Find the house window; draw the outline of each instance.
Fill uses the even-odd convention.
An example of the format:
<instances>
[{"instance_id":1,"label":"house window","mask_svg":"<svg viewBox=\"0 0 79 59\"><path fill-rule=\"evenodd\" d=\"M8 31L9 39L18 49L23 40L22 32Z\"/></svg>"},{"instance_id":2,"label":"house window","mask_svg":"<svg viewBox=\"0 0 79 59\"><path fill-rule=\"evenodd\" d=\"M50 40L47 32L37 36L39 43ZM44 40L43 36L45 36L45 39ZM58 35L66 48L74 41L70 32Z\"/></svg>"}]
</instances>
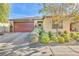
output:
<instances>
[{"instance_id":1,"label":"house window","mask_svg":"<svg viewBox=\"0 0 79 59\"><path fill-rule=\"evenodd\" d=\"M63 21L62 21L58 23L54 23L54 21L52 21L52 27L53 29L60 28L58 29L63 29Z\"/></svg>"},{"instance_id":2,"label":"house window","mask_svg":"<svg viewBox=\"0 0 79 59\"><path fill-rule=\"evenodd\" d=\"M42 27L43 21L38 21L38 26L41 27Z\"/></svg>"},{"instance_id":3,"label":"house window","mask_svg":"<svg viewBox=\"0 0 79 59\"><path fill-rule=\"evenodd\" d=\"M38 21L38 23L43 23L43 21Z\"/></svg>"},{"instance_id":4,"label":"house window","mask_svg":"<svg viewBox=\"0 0 79 59\"><path fill-rule=\"evenodd\" d=\"M43 24L39 24L37 25L41 27L42 25Z\"/></svg>"}]
</instances>

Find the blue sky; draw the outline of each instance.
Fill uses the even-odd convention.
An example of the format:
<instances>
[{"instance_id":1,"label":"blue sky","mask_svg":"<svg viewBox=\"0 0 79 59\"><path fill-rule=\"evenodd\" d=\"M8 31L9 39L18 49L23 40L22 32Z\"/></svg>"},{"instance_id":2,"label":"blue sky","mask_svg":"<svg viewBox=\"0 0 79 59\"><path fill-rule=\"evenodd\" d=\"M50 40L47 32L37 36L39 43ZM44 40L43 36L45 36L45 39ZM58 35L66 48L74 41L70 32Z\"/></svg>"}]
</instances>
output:
<instances>
[{"instance_id":1,"label":"blue sky","mask_svg":"<svg viewBox=\"0 0 79 59\"><path fill-rule=\"evenodd\" d=\"M41 16L43 14L39 14L38 11L39 10L43 7L42 6L38 4L34 3L12 3L14 4L10 4L10 10L9 19L11 19L15 18L13 19L18 18L23 18L31 16Z\"/></svg>"}]
</instances>

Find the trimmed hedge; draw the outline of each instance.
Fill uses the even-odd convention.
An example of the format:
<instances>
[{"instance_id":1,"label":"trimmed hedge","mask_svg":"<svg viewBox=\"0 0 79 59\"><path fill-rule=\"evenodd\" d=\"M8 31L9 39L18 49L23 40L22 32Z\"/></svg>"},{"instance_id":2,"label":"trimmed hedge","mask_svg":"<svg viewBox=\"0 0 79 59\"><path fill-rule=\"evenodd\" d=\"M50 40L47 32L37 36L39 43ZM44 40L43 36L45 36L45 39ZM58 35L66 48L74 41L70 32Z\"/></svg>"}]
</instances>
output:
<instances>
[{"instance_id":1,"label":"trimmed hedge","mask_svg":"<svg viewBox=\"0 0 79 59\"><path fill-rule=\"evenodd\" d=\"M61 43L65 43L65 39L64 38L60 36L59 38L58 36L58 42Z\"/></svg>"},{"instance_id":2,"label":"trimmed hedge","mask_svg":"<svg viewBox=\"0 0 79 59\"><path fill-rule=\"evenodd\" d=\"M76 39L77 38L77 34L75 32L71 32L70 35L71 39Z\"/></svg>"},{"instance_id":3,"label":"trimmed hedge","mask_svg":"<svg viewBox=\"0 0 79 59\"><path fill-rule=\"evenodd\" d=\"M50 30L48 33L48 34L50 38L54 35L53 34Z\"/></svg>"},{"instance_id":4,"label":"trimmed hedge","mask_svg":"<svg viewBox=\"0 0 79 59\"><path fill-rule=\"evenodd\" d=\"M53 36L49 39L53 42L58 42L58 38L54 36Z\"/></svg>"},{"instance_id":5,"label":"trimmed hedge","mask_svg":"<svg viewBox=\"0 0 79 59\"><path fill-rule=\"evenodd\" d=\"M67 31L61 32L59 33L58 37L54 36L55 35L51 32L46 33L44 30L40 30L42 31L39 30L40 35L39 34L40 43L44 44L48 44L50 42L54 42L63 43L68 42L72 39L76 39L74 40L79 41L79 32L74 32L68 33Z\"/></svg>"},{"instance_id":6,"label":"trimmed hedge","mask_svg":"<svg viewBox=\"0 0 79 59\"><path fill-rule=\"evenodd\" d=\"M64 34L68 34L68 33L65 29Z\"/></svg>"},{"instance_id":7,"label":"trimmed hedge","mask_svg":"<svg viewBox=\"0 0 79 59\"><path fill-rule=\"evenodd\" d=\"M42 33L40 41L40 43L44 44L48 44L50 41L49 35L45 33Z\"/></svg>"},{"instance_id":8,"label":"trimmed hedge","mask_svg":"<svg viewBox=\"0 0 79 59\"><path fill-rule=\"evenodd\" d=\"M70 34L71 38L76 40L79 36L79 32L71 32Z\"/></svg>"},{"instance_id":9,"label":"trimmed hedge","mask_svg":"<svg viewBox=\"0 0 79 59\"><path fill-rule=\"evenodd\" d=\"M66 33L63 37L65 40L65 42L69 42L70 40L70 36L67 34Z\"/></svg>"}]
</instances>

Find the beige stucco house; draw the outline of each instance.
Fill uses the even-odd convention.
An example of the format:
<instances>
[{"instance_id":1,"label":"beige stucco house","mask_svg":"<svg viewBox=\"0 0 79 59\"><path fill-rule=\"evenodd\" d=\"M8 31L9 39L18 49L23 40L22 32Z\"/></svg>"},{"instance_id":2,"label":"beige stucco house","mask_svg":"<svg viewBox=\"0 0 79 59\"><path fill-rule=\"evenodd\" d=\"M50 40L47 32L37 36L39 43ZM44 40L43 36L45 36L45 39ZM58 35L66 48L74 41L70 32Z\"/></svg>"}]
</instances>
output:
<instances>
[{"instance_id":1,"label":"beige stucco house","mask_svg":"<svg viewBox=\"0 0 79 59\"><path fill-rule=\"evenodd\" d=\"M14 25L13 25L13 30L15 32L21 31L21 32L27 32L30 31L31 32L35 27L42 26L45 31L45 32L49 32L50 30L51 32L56 32L57 25L56 24L55 25L53 21L55 19L54 17L56 17L57 18L56 16L54 16L52 17L52 16L45 16L45 17L30 17L30 18L24 18L24 19L16 19L15 21L14 19L12 21ZM79 26L79 22L75 22L75 24L72 24L72 22L71 19L68 16L66 16L64 18L62 18L64 21L60 21L60 23L58 24L58 31L61 31L61 32L65 30L69 32L71 32L71 31L79 31L78 25ZM28 22L28 20L32 20ZM59 18L58 18L59 19Z\"/></svg>"}]
</instances>

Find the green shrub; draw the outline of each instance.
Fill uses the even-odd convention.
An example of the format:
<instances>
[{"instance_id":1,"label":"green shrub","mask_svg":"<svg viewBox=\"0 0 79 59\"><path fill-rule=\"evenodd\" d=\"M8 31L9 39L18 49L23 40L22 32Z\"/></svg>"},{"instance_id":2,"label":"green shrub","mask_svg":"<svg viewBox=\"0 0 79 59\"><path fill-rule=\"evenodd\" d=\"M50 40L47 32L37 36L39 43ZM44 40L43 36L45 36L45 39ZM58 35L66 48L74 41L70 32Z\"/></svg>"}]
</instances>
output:
<instances>
[{"instance_id":1,"label":"green shrub","mask_svg":"<svg viewBox=\"0 0 79 59\"><path fill-rule=\"evenodd\" d=\"M72 39L74 36L74 35L71 31L70 36Z\"/></svg>"},{"instance_id":2,"label":"green shrub","mask_svg":"<svg viewBox=\"0 0 79 59\"><path fill-rule=\"evenodd\" d=\"M61 36L62 34L63 33L59 31L58 34L59 35Z\"/></svg>"},{"instance_id":3,"label":"green shrub","mask_svg":"<svg viewBox=\"0 0 79 59\"><path fill-rule=\"evenodd\" d=\"M44 44L48 44L50 41L49 35L44 33L43 33L40 40L40 43Z\"/></svg>"},{"instance_id":4,"label":"green shrub","mask_svg":"<svg viewBox=\"0 0 79 59\"><path fill-rule=\"evenodd\" d=\"M77 41L79 42L79 35L77 33L76 40Z\"/></svg>"},{"instance_id":5,"label":"green shrub","mask_svg":"<svg viewBox=\"0 0 79 59\"><path fill-rule=\"evenodd\" d=\"M74 32L70 33L71 38L77 40L79 39L79 32Z\"/></svg>"},{"instance_id":6,"label":"green shrub","mask_svg":"<svg viewBox=\"0 0 79 59\"><path fill-rule=\"evenodd\" d=\"M44 36L49 36L47 33L43 32L41 33L41 37Z\"/></svg>"},{"instance_id":7,"label":"green shrub","mask_svg":"<svg viewBox=\"0 0 79 59\"><path fill-rule=\"evenodd\" d=\"M75 32L71 32L70 35L71 39L77 39L77 34Z\"/></svg>"},{"instance_id":8,"label":"green shrub","mask_svg":"<svg viewBox=\"0 0 79 59\"><path fill-rule=\"evenodd\" d=\"M40 35L45 32L43 31L45 30L40 29L42 30L39 32L39 36Z\"/></svg>"},{"instance_id":9,"label":"green shrub","mask_svg":"<svg viewBox=\"0 0 79 59\"><path fill-rule=\"evenodd\" d=\"M39 28L33 28L35 29L31 32L35 32L39 34L39 32L42 30Z\"/></svg>"},{"instance_id":10,"label":"green shrub","mask_svg":"<svg viewBox=\"0 0 79 59\"><path fill-rule=\"evenodd\" d=\"M59 38L58 36L58 42L61 43L65 43L65 42L64 38L60 36Z\"/></svg>"},{"instance_id":11,"label":"green shrub","mask_svg":"<svg viewBox=\"0 0 79 59\"><path fill-rule=\"evenodd\" d=\"M79 32L76 32L77 35L79 35Z\"/></svg>"},{"instance_id":12,"label":"green shrub","mask_svg":"<svg viewBox=\"0 0 79 59\"><path fill-rule=\"evenodd\" d=\"M59 36L63 36L62 37L66 35L66 34L63 33Z\"/></svg>"},{"instance_id":13,"label":"green shrub","mask_svg":"<svg viewBox=\"0 0 79 59\"><path fill-rule=\"evenodd\" d=\"M63 37L65 41L65 42L69 42L70 40L70 36L67 34L66 33Z\"/></svg>"},{"instance_id":14,"label":"green shrub","mask_svg":"<svg viewBox=\"0 0 79 59\"><path fill-rule=\"evenodd\" d=\"M70 37L69 33L65 30L64 33L61 34L61 37L63 37L65 42L69 42L70 41Z\"/></svg>"},{"instance_id":15,"label":"green shrub","mask_svg":"<svg viewBox=\"0 0 79 59\"><path fill-rule=\"evenodd\" d=\"M68 33L65 29L64 34L68 34Z\"/></svg>"},{"instance_id":16,"label":"green shrub","mask_svg":"<svg viewBox=\"0 0 79 59\"><path fill-rule=\"evenodd\" d=\"M58 38L54 36L53 36L49 39L54 42L58 42Z\"/></svg>"},{"instance_id":17,"label":"green shrub","mask_svg":"<svg viewBox=\"0 0 79 59\"><path fill-rule=\"evenodd\" d=\"M42 32L44 32L43 28L39 27L35 27L37 28L33 28L35 29L31 32L35 32L39 34L40 36Z\"/></svg>"},{"instance_id":18,"label":"green shrub","mask_svg":"<svg viewBox=\"0 0 79 59\"><path fill-rule=\"evenodd\" d=\"M50 38L54 35L53 34L50 30L48 33L48 34Z\"/></svg>"}]
</instances>

